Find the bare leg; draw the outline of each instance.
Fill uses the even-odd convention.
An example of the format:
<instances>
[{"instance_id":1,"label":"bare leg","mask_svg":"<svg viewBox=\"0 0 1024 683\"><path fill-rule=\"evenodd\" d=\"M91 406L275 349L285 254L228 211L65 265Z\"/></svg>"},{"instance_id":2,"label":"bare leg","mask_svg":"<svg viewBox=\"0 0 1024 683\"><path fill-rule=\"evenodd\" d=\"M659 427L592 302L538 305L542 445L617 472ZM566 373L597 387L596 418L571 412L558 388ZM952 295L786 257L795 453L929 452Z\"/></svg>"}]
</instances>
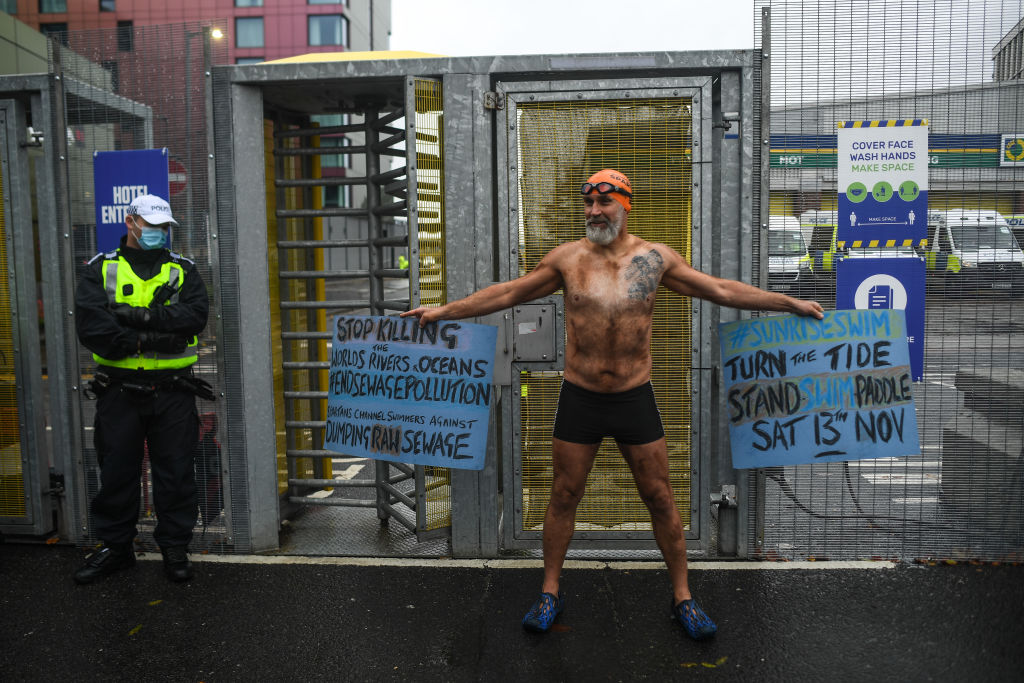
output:
<instances>
[{"instance_id":1,"label":"bare leg","mask_svg":"<svg viewBox=\"0 0 1024 683\"><path fill-rule=\"evenodd\" d=\"M688 582L685 533L670 484L666 440L662 438L649 444L633 445L619 444L619 448L630 467L640 495L650 513L655 539L667 565L674 595L674 604L691 598Z\"/></svg>"},{"instance_id":2,"label":"bare leg","mask_svg":"<svg viewBox=\"0 0 1024 683\"><path fill-rule=\"evenodd\" d=\"M585 491L586 482L600 444L577 444L554 438L552 444L553 480L549 503L546 511L543 532L544 578L542 591L557 595L561 570L574 529L576 509Z\"/></svg>"}]
</instances>

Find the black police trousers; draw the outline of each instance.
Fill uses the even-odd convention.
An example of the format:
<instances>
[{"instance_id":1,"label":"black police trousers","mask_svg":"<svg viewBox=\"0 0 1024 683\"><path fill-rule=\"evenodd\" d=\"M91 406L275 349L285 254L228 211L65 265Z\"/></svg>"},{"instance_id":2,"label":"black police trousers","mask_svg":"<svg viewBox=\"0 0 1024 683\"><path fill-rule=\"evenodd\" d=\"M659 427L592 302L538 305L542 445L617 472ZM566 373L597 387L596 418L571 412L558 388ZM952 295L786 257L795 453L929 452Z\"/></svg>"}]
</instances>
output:
<instances>
[{"instance_id":1,"label":"black police trousers","mask_svg":"<svg viewBox=\"0 0 1024 683\"><path fill-rule=\"evenodd\" d=\"M160 547L188 545L197 520L198 506L194 467L194 453L198 440L199 424L194 395L185 392L157 390L150 392L133 391L115 382L97 396L94 442L100 467L100 489L91 505L96 536L107 545L128 544L136 537L140 503L142 466L147 444L151 475L153 507L157 518L154 537Z\"/></svg>"}]
</instances>

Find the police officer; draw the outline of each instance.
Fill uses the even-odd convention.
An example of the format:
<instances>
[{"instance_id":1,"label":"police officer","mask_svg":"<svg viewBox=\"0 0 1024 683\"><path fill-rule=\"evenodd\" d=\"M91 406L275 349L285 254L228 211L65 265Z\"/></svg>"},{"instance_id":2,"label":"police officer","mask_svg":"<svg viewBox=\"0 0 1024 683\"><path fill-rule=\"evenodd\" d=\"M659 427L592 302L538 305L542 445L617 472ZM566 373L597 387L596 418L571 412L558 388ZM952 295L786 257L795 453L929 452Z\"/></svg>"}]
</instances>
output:
<instances>
[{"instance_id":1,"label":"police officer","mask_svg":"<svg viewBox=\"0 0 1024 683\"><path fill-rule=\"evenodd\" d=\"M154 195L142 195L132 200L125 219L127 231L116 250L95 255L85 267L76 290L76 324L79 341L90 350L97 365L93 389L97 396L94 441L100 468L100 489L91 505L96 536L104 543L74 575L76 583L85 584L135 564L133 547L140 504L140 482L144 451L147 446L152 476L153 500L158 521L153 535L162 552L165 573L172 581L188 581L194 573L187 553L198 509L193 457L198 438L198 424L192 368L197 359L197 336L205 328L210 304L206 287L192 261L165 248L170 225L178 226L166 201Z\"/></svg>"}]
</instances>

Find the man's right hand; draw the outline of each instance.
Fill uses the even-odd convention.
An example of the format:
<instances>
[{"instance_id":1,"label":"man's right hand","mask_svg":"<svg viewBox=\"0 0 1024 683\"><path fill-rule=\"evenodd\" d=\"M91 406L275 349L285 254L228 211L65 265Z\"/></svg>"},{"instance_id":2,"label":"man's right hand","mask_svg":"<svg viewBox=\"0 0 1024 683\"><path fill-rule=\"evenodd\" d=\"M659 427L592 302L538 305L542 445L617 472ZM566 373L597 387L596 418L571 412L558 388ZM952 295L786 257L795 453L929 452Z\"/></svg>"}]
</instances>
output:
<instances>
[{"instance_id":1,"label":"man's right hand","mask_svg":"<svg viewBox=\"0 0 1024 683\"><path fill-rule=\"evenodd\" d=\"M183 352L187 346L187 338L181 335L171 333L153 332L139 332L139 351L157 351L163 353L177 354Z\"/></svg>"},{"instance_id":2,"label":"man's right hand","mask_svg":"<svg viewBox=\"0 0 1024 683\"><path fill-rule=\"evenodd\" d=\"M412 310L400 313L400 317L416 316L419 320L419 326L423 327L427 324L441 319L438 308L424 307L422 306Z\"/></svg>"}]
</instances>

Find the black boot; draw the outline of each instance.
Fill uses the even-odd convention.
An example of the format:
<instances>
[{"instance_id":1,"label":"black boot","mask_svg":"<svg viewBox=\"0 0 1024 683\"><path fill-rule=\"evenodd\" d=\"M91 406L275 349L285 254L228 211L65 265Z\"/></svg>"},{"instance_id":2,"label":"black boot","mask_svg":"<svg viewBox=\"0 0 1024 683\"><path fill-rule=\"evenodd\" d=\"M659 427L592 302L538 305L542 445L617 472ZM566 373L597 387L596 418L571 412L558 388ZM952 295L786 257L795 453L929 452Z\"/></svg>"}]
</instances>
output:
<instances>
[{"instance_id":1,"label":"black boot","mask_svg":"<svg viewBox=\"0 0 1024 683\"><path fill-rule=\"evenodd\" d=\"M169 546L161 548L163 558L165 575L171 580L177 582L182 582L187 581L192 578L194 574L192 564L188 557L187 550L187 546Z\"/></svg>"},{"instance_id":2,"label":"black boot","mask_svg":"<svg viewBox=\"0 0 1024 683\"><path fill-rule=\"evenodd\" d=\"M87 561L74 575L75 582L79 584L89 584L97 579L123 569L133 567L136 563L136 558L131 545L115 545L105 546L92 554Z\"/></svg>"}]
</instances>

